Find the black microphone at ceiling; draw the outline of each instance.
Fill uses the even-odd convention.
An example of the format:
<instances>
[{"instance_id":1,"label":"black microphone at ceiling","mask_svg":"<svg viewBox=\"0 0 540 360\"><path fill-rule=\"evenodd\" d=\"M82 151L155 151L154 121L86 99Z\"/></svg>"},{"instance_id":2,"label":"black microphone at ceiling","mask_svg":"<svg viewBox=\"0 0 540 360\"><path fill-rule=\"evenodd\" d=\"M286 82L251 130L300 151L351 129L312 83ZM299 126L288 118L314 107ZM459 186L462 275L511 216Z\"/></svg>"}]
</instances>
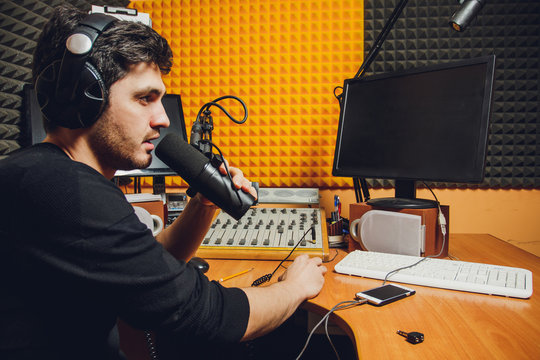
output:
<instances>
[{"instance_id":1,"label":"black microphone at ceiling","mask_svg":"<svg viewBox=\"0 0 540 360\"><path fill-rule=\"evenodd\" d=\"M460 32L465 30L472 21L478 14L485 4L485 0L459 0L460 7L452 16L449 23L453 29Z\"/></svg>"},{"instance_id":2,"label":"black microphone at ceiling","mask_svg":"<svg viewBox=\"0 0 540 360\"><path fill-rule=\"evenodd\" d=\"M248 211L251 206L255 204L255 198L250 194L236 188L229 177L221 174L218 169L219 165L210 160L204 155L176 134L170 133L163 138L156 148L155 153L162 161L181 176L190 186L194 190L199 192L232 217L238 220Z\"/></svg>"}]
</instances>

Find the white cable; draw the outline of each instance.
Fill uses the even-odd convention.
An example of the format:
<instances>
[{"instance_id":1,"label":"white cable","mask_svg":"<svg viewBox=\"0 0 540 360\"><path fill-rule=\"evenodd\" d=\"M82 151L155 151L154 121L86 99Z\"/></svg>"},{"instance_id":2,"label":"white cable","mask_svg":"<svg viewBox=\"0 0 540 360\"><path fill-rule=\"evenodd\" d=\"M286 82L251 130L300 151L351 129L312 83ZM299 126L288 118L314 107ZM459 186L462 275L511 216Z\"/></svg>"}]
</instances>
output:
<instances>
[{"instance_id":1,"label":"white cable","mask_svg":"<svg viewBox=\"0 0 540 360\"><path fill-rule=\"evenodd\" d=\"M367 302L364 298L359 300L349 300L340 302L328 311L322 318L313 328L309 334L305 344L298 356L297 355L296 360L299 360L302 356L307 348L311 338L315 331L323 322L327 322L330 315L335 311L350 307L359 305L363 304ZM328 334L327 325L326 326L326 334L335 353L338 359L340 359L338 354Z\"/></svg>"},{"instance_id":2,"label":"white cable","mask_svg":"<svg viewBox=\"0 0 540 360\"><path fill-rule=\"evenodd\" d=\"M340 360L340 357L329 335L328 328L328 323L329 317L327 317L325 321L325 333L328 340L335 354L337 359Z\"/></svg>"},{"instance_id":3,"label":"white cable","mask_svg":"<svg viewBox=\"0 0 540 360\"><path fill-rule=\"evenodd\" d=\"M443 236L442 246L438 254L436 255L425 256L414 264L402 267L391 271L387 273L383 281L383 285L385 285L387 281L389 276L398 272L405 269L411 268L417 265L423 261L429 258L436 258L442 255L446 244L446 233L447 235L446 226L446 220L441 208L438 200L435 194L429 186L424 182L424 184L433 195L436 201L438 209L438 215L437 220L440 226L441 232Z\"/></svg>"}]
</instances>

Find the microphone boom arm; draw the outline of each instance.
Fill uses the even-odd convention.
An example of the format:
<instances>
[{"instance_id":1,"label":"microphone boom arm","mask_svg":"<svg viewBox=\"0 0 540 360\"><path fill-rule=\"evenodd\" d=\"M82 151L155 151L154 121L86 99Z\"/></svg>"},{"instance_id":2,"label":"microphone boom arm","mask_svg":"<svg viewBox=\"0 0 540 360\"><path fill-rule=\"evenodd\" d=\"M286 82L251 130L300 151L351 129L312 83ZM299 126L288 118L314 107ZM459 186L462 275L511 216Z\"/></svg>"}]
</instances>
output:
<instances>
[{"instance_id":1,"label":"microphone boom arm","mask_svg":"<svg viewBox=\"0 0 540 360\"><path fill-rule=\"evenodd\" d=\"M367 70L378 54L387 36L401 15L409 0L400 0L400 1L393 11L383 28L377 37L373 45L359 69L353 78L362 78ZM353 178L353 183L357 202L368 201L370 198L369 191L366 180L363 178ZM338 99L341 110L343 106L343 94L340 94L335 97Z\"/></svg>"}]
</instances>

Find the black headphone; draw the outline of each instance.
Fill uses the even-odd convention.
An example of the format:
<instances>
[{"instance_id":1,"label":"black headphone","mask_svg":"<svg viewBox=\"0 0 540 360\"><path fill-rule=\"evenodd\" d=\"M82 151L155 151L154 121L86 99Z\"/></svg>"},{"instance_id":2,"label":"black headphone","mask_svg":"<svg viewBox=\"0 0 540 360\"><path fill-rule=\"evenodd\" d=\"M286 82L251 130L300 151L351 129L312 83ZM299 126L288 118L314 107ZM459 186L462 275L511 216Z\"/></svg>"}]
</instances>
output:
<instances>
[{"instance_id":1,"label":"black headphone","mask_svg":"<svg viewBox=\"0 0 540 360\"><path fill-rule=\"evenodd\" d=\"M99 13L87 15L67 39L63 58L54 62L46 67L38 76L36 80L36 91L39 104L43 114L52 124L72 129L90 127L100 116L104 109L108 93L104 82L99 72L87 59L97 38L117 18Z\"/></svg>"}]
</instances>

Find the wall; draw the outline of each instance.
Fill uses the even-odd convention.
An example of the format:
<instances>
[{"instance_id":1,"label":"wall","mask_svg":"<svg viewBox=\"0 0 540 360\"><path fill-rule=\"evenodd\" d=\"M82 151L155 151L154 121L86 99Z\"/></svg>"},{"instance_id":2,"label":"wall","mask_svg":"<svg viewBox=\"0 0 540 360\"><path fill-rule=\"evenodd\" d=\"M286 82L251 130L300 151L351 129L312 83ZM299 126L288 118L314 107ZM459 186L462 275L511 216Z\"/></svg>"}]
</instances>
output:
<instances>
[{"instance_id":1,"label":"wall","mask_svg":"<svg viewBox=\"0 0 540 360\"><path fill-rule=\"evenodd\" d=\"M173 70L164 80L169 92L182 94L188 129L202 105L222 95L230 94L239 96L246 102L250 114L245 125L235 124L214 107L215 141L233 162L248 170L263 186L316 186L322 188L350 188L349 179L332 177L331 170L339 109L334 92L346 78L353 77L363 60L365 48L369 50L396 3L373 0L355 1L303 0L278 2L269 0L163 1L133 1L133 6L151 15L155 29L168 39L172 46L175 59ZM372 66L366 71L367 75L495 54L497 59L494 84L490 136L487 152L486 177L480 188L540 188L537 168L540 157L540 141L537 135L540 93L540 6L537 1L491 0L465 32L455 32L448 24L449 17L458 7L457 3L447 0L411 1L392 30ZM240 106L228 100L225 105L237 118L243 116ZM388 182L371 180L375 187L387 187Z\"/></svg>"},{"instance_id":2,"label":"wall","mask_svg":"<svg viewBox=\"0 0 540 360\"><path fill-rule=\"evenodd\" d=\"M174 65L170 74L164 77L168 92L181 94L188 132L199 110L205 103L224 95L236 95L246 102L249 115L246 124L236 125L216 107L211 108L215 127L213 139L230 161L249 171L256 180L268 187L287 186L348 187L352 184L348 179L331 177L331 169L340 107L333 93L333 89L355 74L363 59L363 1L275 1L271 0L251 1L163 1L132 1L137 10L151 14L154 29L167 38L173 48ZM228 100L221 103L237 119L243 119L243 110L235 102ZM182 185L175 179L169 179L169 185Z\"/></svg>"},{"instance_id":3,"label":"wall","mask_svg":"<svg viewBox=\"0 0 540 360\"><path fill-rule=\"evenodd\" d=\"M268 187L314 186L322 189L324 207L332 208L333 194L340 194L344 203L354 202L350 179L331 177L334 140L339 109L332 94L333 88L355 73L363 59L364 47L369 48L396 2L362 1L227 1L133 1L132 6L151 14L156 29L171 42L176 59L174 71L164 79L169 91L182 94L188 129L200 107L207 101L227 93L234 93L246 100L251 116L243 126L233 124L217 112L215 138L233 165L242 167L250 178ZM379 72L422 65L426 63L496 53L499 61L495 112L488 165L489 184L500 189L436 189L439 199L451 208L450 233L488 233L537 253L539 227L535 221L540 209L540 190L501 189L501 188L538 187L537 135L538 107L524 105L527 100L538 99L538 2L495 0L489 2L471 29L461 35L446 27L447 19L457 6L454 1L411 1L390 36L372 70ZM390 196L394 190L371 190L373 197ZM171 177L166 179L168 187L184 185L179 179ZM419 189L419 196L431 199L431 194ZM243 115L237 107L232 107L235 115Z\"/></svg>"}]
</instances>

